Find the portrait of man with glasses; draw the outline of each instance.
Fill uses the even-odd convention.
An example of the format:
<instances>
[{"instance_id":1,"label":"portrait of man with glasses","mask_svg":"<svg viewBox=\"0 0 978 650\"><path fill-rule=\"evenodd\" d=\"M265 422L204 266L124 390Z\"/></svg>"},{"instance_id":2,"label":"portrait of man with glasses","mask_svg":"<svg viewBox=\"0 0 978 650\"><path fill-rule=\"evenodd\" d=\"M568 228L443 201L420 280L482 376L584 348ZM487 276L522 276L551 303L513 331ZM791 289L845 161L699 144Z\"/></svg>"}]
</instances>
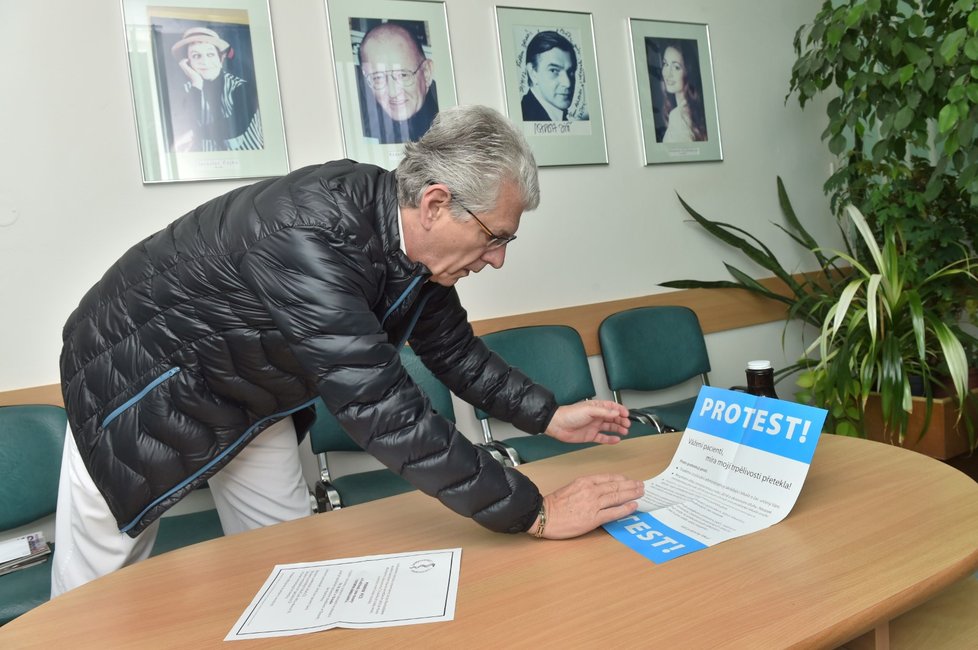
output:
<instances>
[{"instance_id":1,"label":"portrait of man with glasses","mask_svg":"<svg viewBox=\"0 0 978 650\"><path fill-rule=\"evenodd\" d=\"M434 62L425 53L427 27L424 21L380 21L373 19L353 18L351 22L351 33L358 34L357 25L367 28L359 45L353 44L357 54L362 82L358 84L364 137L378 140L378 144L394 144L417 140L428 130L438 110L437 93L433 75Z\"/></svg>"}]
</instances>

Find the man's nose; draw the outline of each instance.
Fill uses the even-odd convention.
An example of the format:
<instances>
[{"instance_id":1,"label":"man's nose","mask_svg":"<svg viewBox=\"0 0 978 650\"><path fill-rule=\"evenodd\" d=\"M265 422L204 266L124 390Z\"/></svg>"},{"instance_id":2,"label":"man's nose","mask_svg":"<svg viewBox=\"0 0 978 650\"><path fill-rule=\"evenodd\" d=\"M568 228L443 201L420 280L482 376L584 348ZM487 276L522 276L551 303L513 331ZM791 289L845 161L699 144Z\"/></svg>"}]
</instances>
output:
<instances>
[{"instance_id":1,"label":"man's nose","mask_svg":"<svg viewBox=\"0 0 978 650\"><path fill-rule=\"evenodd\" d=\"M498 248L488 250L482 255L481 259L494 268L497 269L501 268L504 264L507 246L503 246Z\"/></svg>"}]
</instances>

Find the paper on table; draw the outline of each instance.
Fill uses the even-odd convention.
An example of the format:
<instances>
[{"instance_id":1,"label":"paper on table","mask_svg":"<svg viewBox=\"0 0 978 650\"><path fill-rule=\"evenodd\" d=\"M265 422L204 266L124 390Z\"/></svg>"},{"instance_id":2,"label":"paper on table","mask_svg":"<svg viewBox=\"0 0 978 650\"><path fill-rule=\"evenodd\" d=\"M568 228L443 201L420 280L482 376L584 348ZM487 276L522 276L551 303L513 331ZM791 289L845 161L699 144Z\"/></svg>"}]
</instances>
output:
<instances>
[{"instance_id":1,"label":"paper on table","mask_svg":"<svg viewBox=\"0 0 978 650\"><path fill-rule=\"evenodd\" d=\"M710 387L703 387L673 460L665 471L645 482L645 494L639 501L639 512L604 526L617 539L658 564L736 537L759 531L783 520L794 506L808 472L826 414L825 410L789 402Z\"/></svg>"},{"instance_id":2,"label":"paper on table","mask_svg":"<svg viewBox=\"0 0 978 650\"><path fill-rule=\"evenodd\" d=\"M368 628L415 624L453 620L458 584L461 548L457 548L281 565L277 565L224 640L237 640L295 635L336 628Z\"/></svg>"}]
</instances>

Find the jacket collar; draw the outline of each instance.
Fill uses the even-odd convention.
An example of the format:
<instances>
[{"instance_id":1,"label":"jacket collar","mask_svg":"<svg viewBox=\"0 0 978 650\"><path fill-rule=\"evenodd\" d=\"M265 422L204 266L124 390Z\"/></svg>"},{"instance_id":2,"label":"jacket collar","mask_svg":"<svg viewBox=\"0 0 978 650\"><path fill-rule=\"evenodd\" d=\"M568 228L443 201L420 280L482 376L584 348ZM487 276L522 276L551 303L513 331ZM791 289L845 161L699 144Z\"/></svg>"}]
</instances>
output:
<instances>
[{"instance_id":1,"label":"jacket collar","mask_svg":"<svg viewBox=\"0 0 978 650\"><path fill-rule=\"evenodd\" d=\"M423 263L411 261L402 249L402 234L398 222L398 211L396 177L396 172L386 172L380 180L381 189L378 193L377 216L380 227L378 228L389 270L393 278L402 279L423 276L427 279L432 273Z\"/></svg>"}]
</instances>

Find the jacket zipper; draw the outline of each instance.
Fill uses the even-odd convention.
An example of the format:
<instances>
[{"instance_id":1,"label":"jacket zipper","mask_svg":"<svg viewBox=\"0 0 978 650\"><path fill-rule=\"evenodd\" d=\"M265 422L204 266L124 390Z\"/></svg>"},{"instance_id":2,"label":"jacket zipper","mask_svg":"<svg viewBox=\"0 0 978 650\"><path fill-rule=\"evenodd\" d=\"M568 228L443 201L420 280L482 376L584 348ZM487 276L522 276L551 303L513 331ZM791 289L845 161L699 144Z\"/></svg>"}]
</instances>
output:
<instances>
[{"instance_id":1,"label":"jacket zipper","mask_svg":"<svg viewBox=\"0 0 978 650\"><path fill-rule=\"evenodd\" d=\"M145 387L141 391L114 410L102 421L101 426L103 429L110 423L125 411L134 405L138 402L157 386L182 370L178 366L168 370L158 377Z\"/></svg>"},{"instance_id":2,"label":"jacket zipper","mask_svg":"<svg viewBox=\"0 0 978 650\"><path fill-rule=\"evenodd\" d=\"M416 276L407 287L386 312L381 321L382 325L393 312L403 301L414 288L423 278L423 276Z\"/></svg>"},{"instance_id":3,"label":"jacket zipper","mask_svg":"<svg viewBox=\"0 0 978 650\"><path fill-rule=\"evenodd\" d=\"M147 512L196 479L222 460L226 456L241 445L243 441L247 439L252 430L271 419L281 418L313 405L318 398L318 396L303 404L285 411L267 416L256 422L250 427L233 443L217 456L190 476L150 503L124 527L120 528L120 532L124 533L131 529L144 517Z\"/></svg>"}]
</instances>

